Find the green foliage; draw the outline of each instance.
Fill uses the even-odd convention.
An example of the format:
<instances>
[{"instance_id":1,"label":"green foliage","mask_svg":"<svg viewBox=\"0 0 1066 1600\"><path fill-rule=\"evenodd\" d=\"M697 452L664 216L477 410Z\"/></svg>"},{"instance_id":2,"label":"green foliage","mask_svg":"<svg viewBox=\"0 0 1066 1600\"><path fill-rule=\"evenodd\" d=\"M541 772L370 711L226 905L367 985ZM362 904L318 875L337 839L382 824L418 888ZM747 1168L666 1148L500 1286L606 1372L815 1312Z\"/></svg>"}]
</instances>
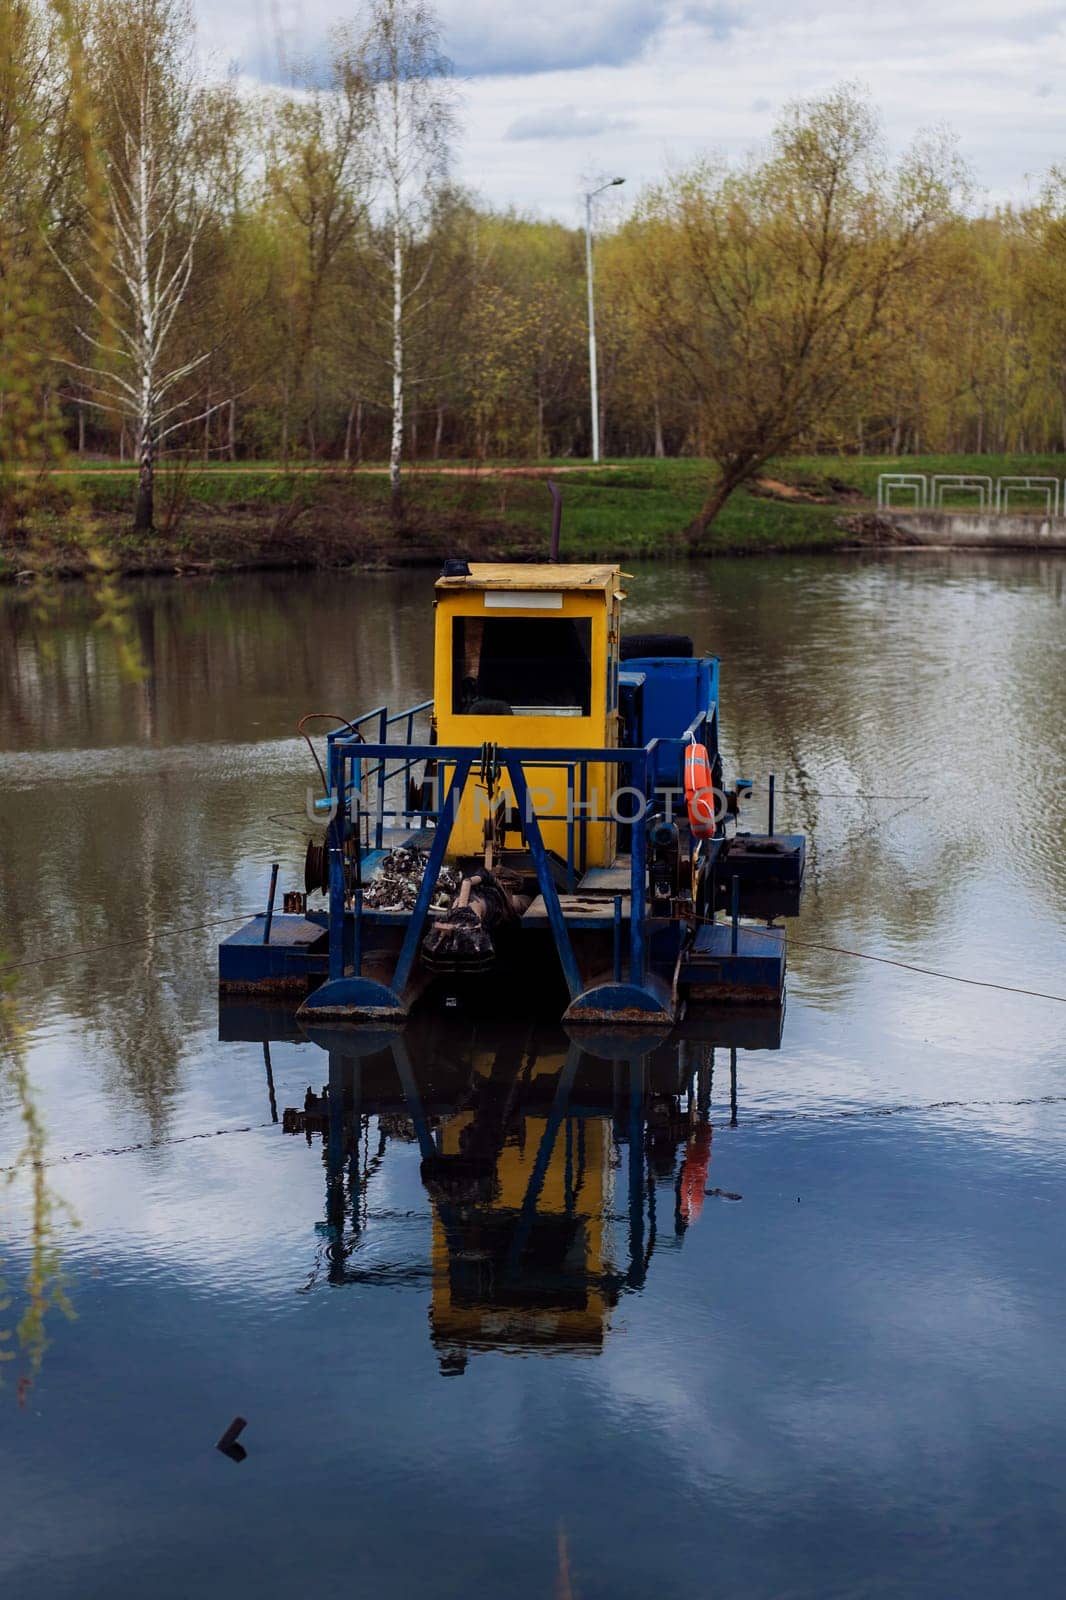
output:
<instances>
[{"instance_id":1,"label":"green foliage","mask_svg":"<svg viewBox=\"0 0 1066 1600\"><path fill-rule=\"evenodd\" d=\"M75 1224L74 1214L48 1183L46 1163L46 1136L29 1075L24 1032L16 1007L13 978L0 968L0 1081L11 1088L24 1131L24 1144L7 1178L8 1185L28 1171L31 1191L29 1246L29 1263L22 1288L23 1307L14 1330L0 1326L0 1364L17 1362L16 1342L27 1358L29 1370L21 1382L21 1390L40 1366L47 1344L46 1320L50 1311L57 1310L68 1316L74 1315L65 1291L58 1245L60 1223ZM0 1279L0 1317L13 1308L15 1296Z\"/></svg>"},{"instance_id":2,"label":"green foliage","mask_svg":"<svg viewBox=\"0 0 1066 1600\"><path fill-rule=\"evenodd\" d=\"M689 398L701 451L714 459L718 475L690 529L693 540L701 538L737 486L750 480L771 457L796 447L869 388L892 353L916 333L915 292L935 269L942 234L955 223L961 175L949 144L920 142L893 167L884 161L876 113L855 91L844 86L823 98L787 108L766 154L735 168L703 161L646 195L631 224L633 302L643 321L654 329L676 382Z\"/></svg>"},{"instance_id":3,"label":"green foliage","mask_svg":"<svg viewBox=\"0 0 1066 1600\"><path fill-rule=\"evenodd\" d=\"M82 49L82 11L70 0L34 5L31 0L0 0L0 561L36 577L32 605L45 618L50 610L48 529L61 511L65 535L77 545L100 623L112 632L121 670L136 677L139 664L113 556L99 536L85 495L77 479L64 489L54 476L67 452L58 376L53 364L62 309L58 251L69 240L75 216L86 233L97 239L103 199L96 135ZM59 1262L59 1225L74 1218L48 1182L45 1133L30 1079L25 1031L17 1007L12 974L0 965L0 1083L11 1090L25 1133L24 1145L7 1180L29 1174L28 1269L20 1291L25 1303L14 1330L0 1330L0 1360L16 1360L16 1341L29 1363L20 1385L30 1382L46 1349L46 1317L54 1308L69 1312ZM10 1310L17 1291L8 1289L2 1307Z\"/></svg>"},{"instance_id":4,"label":"green foliage","mask_svg":"<svg viewBox=\"0 0 1066 1600\"><path fill-rule=\"evenodd\" d=\"M14 113L0 129L0 561L24 569L27 531L45 528L44 514L107 522L96 548L127 549L110 522L130 514L134 477L97 471L138 454L137 419L102 406L131 365L107 346L128 321L116 272L114 195L123 187L137 60L148 61L164 118L156 133L172 249L196 237L187 285L159 358L175 379L156 438L164 484L180 457L184 478L167 505L165 546L200 546L204 511L313 518L320 491L285 473L389 458L393 402L393 241L374 196L378 104L359 29L332 35L330 73L293 91L253 97L197 83L185 0L0 0L0 90ZM651 188L625 219L604 209L593 219L602 441L611 457L687 464L688 472L641 493L641 525L621 532L640 546L707 524L732 489L786 456L1037 455L1066 447L1066 178L1052 171L1034 202L979 217L956 204L965 186L950 140L924 137L896 161L885 154L874 107L849 86L786 110L765 153L738 163L709 159ZM447 181L441 159L427 188L411 189L404 228L405 462L577 462L589 453L584 229L488 210ZM818 510L762 500L717 522L713 542L790 536L791 517L825 521ZM596 539L636 508L610 501L622 482L572 486L573 515ZM463 492L483 521L526 526L525 491L506 481ZM375 13L429 29L434 21L423 0L384 0ZM414 483L405 537L420 537L434 494ZM359 488L360 515L376 518L380 491L368 483ZM79 446L77 478L55 472L58 455ZM137 537L143 552L159 546L158 530ZM236 475L257 462L283 474Z\"/></svg>"}]
</instances>

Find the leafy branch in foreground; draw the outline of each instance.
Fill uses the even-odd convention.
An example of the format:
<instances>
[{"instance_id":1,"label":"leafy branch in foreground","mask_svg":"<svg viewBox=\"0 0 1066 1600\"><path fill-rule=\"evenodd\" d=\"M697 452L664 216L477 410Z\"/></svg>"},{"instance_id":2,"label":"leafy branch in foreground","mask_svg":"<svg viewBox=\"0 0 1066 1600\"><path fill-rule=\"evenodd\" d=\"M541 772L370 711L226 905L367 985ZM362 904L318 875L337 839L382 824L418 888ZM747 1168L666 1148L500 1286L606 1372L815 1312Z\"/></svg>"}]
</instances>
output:
<instances>
[{"instance_id":1,"label":"leafy branch in foreground","mask_svg":"<svg viewBox=\"0 0 1066 1600\"><path fill-rule=\"evenodd\" d=\"M99 245L106 236L107 215L78 15L72 0L52 0L44 12L25 0L0 0L0 319L0 538L27 530L19 561L35 575L38 613L48 615L47 550L39 514L50 504L48 478L66 455L62 418L54 391L41 388L54 314L48 294L56 282L55 242L77 222L84 236ZM47 1343L46 1322L50 1312L73 1313L64 1288L57 1240L61 1223L77 1224L71 1209L48 1183L45 1130L30 1076L26 1031L19 1016L11 973L0 970L0 1090L10 1088L23 1130L23 1144L7 1176L7 1185L29 1179L28 1268L18 1296L26 1301L14 1329L0 1329L0 1362L15 1363L21 1349L29 1365L18 1386L23 1393L40 1365ZM114 637L121 670L129 677L140 676L139 655L111 562L99 544L83 495L76 494L66 516L89 560L92 593L100 622ZM16 1290L0 1290L0 1315L15 1305Z\"/></svg>"},{"instance_id":2,"label":"leafy branch in foreground","mask_svg":"<svg viewBox=\"0 0 1066 1600\"><path fill-rule=\"evenodd\" d=\"M47 1345L46 1318L55 1309L72 1318L73 1311L65 1291L56 1239L60 1221L76 1226L78 1222L68 1204L49 1185L45 1160L46 1134L30 1081L24 1028L19 1019L14 1001L12 979L0 977L0 1085L10 1084L24 1131L24 1144L6 1179L9 1186L25 1171L30 1175L30 1198L29 1261L23 1285L25 1306L14 1330L0 1328L0 1364L17 1361L16 1345L26 1353L29 1371L19 1384L22 1392L40 1366ZM0 1315L12 1306L14 1297L0 1279Z\"/></svg>"}]
</instances>

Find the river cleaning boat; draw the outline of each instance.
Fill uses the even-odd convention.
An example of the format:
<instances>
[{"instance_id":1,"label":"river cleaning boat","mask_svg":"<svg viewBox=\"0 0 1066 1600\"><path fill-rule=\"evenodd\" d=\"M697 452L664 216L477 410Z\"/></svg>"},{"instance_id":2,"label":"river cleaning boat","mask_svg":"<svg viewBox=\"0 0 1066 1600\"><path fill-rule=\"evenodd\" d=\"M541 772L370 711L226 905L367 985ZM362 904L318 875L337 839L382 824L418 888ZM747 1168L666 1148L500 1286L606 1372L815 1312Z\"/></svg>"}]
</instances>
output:
<instances>
[{"instance_id":1,"label":"river cleaning boat","mask_svg":"<svg viewBox=\"0 0 1066 1600\"><path fill-rule=\"evenodd\" d=\"M322 796L315 804L325 832L308 843L303 887L284 894L284 911L275 911L276 865L266 909L220 944L218 981L226 995L295 995L306 1022L402 1023L415 1008L552 1012L570 1025L672 1027L684 1017L725 1004L781 1004L785 975L785 932L776 919L797 912L806 856L804 838L774 832L772 786L767 833L740 832L737 819L751 783L724 788L719 741L719 663L681 636L622 634L623 573L612 564L483 564L449 559L435 585L434 698L395 713L382 706L339 724L327 734Z\"/></svg>"}]
</instances>

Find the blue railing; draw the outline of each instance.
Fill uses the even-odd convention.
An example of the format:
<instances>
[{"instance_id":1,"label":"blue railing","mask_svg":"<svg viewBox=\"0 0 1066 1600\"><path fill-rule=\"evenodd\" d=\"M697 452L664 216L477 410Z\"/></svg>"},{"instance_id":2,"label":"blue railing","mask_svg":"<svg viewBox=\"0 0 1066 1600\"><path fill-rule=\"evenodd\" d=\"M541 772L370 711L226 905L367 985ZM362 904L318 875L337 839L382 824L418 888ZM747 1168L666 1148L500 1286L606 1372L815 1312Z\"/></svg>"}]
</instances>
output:
<instances>
[{"instance_id":1,"label":"blue railing","mask_svg":"<svg viewBox=\"0 0 1066 1600\"><path fill-rule=\"evenodd\" d=\"M367 800L364 784L373 780L376 786L374 846L383 849L386 816L407 822L417 819L424 828L439 812L443 801L443 774L438 766L435 808L410 808L406 802L412 769L426 755L412 753L425 747L412 745L415 718L432 711L434 699L427 699L390 716L387 705L374 708L348 723L358 736L359 749L352 761L352 776L344 788L346 804L356 789ZM589 811L584 780L589 759L567 752L567 759L557 763L543 758L535 763L542 769L568 771L567 810L564 814L541 814L541 821L566 821L568 830L567 867L572 879L578 858L584 861L587 855L587 826L590 821L618 820ZM643 747L650 755L668 743L709 743L717 714L716 702L707 711L701 711L677 741L658 737ZM403 780L403 805L390 811L385 804L387 782L401 776ZM389 744L389 730L406 723L404 743ZM371 723L377 723L377 742L372 748L361 730ZM364 769L363 758L370 759L370 751L385 746L388 753ZM327 735L331 749L334 742L347 739L344 728ZM577 795L573 780L580 768L581 792ZM388 770L388 756L398 757L398 764ZM428 758L438 758L439 747L432 745ZM535 760L535 752L530 749L523 759ZM654 761L649 771L654 775L656 768ZM622 774L623 783L628 784L626 774Z\"/></svg>"},{"instance_id":2,"label":"blue railing","mask_svg":"<svg viewBox=\"0 0 1066 1600\"><path fill-rule=\"evenodd\" d=\"M358 784L359 771L366 762L374 773L395 755L401 757L401 767L408 771L413 763L433 759L452 770L447 792L438 810L429 857L396 965L392 988L402 995L411 975L422 931L467 781L483 747L361 741L335 733L329 740L329 781L331 795L348 795ZM624 766L631 787L646 805L655 797L650 780L657 740L645 747L606 747L581 750L520 746L496 749L495 758L510 781L564 976L573 999L583 986L540 827L549 818L538 815L531 802L524 765L581 770L583 782L590 764ZM358 893L351 920L347 915L344 867L346 815L338 806L330 825L330 979L342 979L349 962L359 976L362 909ZM647 966L646 931L646 828L638 825L631 830L630 873L629 981L638 987L644 985ZM353 766L351 781L346 769Z\"/></svg>"},{"instance_id":3,"label":"blue railing","mask_svg":"<svg viewBox=\"0 0 1066 1600\"><path fill-rule=\"evenodd\" d=\"M351 914L346 905L345 848L349 809L357 792L361 804L366 796L365 784L373 783L376 798L375 845L383 848L386 784L397 776L404 779L405 795L399 816L434 822L428 861L405 932L392 983L395 994L402 995L411 976L427 915L466 784L485 747L413 742L415 718L433 709L430 699L390 716L386 705L372 709L345 728L328 734L328 782L331 801L329 899L330 942L329 979L342 979L349 963L360 977L363 915L361 893L357 890ZM713 703L697 715L679 740L656 738L644 746L575 749L568 747L494 746L494 760L509 780L562 969L572 1000L580 993L582 982L541 830L542 823L564 821L567 827L567 886L574 891L578 861L586 862L588 822L609 820L588 810L588 766L607 765L619 769L620 785L633 791L641 824L655 810L657 753L666 744L709 742L718 707ZM646 826L632 826L630 852L629 983L643 988L647 974L646 911L647 841ZM537 813L531 802L524 766L566 772L566 812ZM409 809L406 791L415 764L436 762L436 805L432 811ZM615 905L615 981L621 977L620 919ZM390 742L388 733L404 723L404 741ZM377 739L367 739L362 729L376 724ZM446 768L451 772L445 794Z\"/></svg>"},{"instance_id":4,"label":"blue railing","mask_svg":"<svg viewBox=\"0 0 1066 1600\"><path fill-rule=\"evenodd\" d=\"M418 814L425 820L428 812L410 812L406 806L406 792L415 758L404 759L390 771L387 766L387 756L383 756L376 764L364 771L361 761L354 763L352 779L345 788L346 801L354 787L362 793L364 782L374 780L377 792L375 845L380 849L384 841L385 795L388 781L403 776L405 802L400 814L405 819ZM389 730L402 723L406 724L405 744L390 747L397 756L412 744L415 718L433 710L434 701L431 697L390 716L387 705L374 708L351 722L349 726L358 735L358 743L365 753L370 747L361 730L369 724L377 723L377 742L374 748L383 747L389 749ZM342 728L327 736L330 749L336 740L346 738ZM338 791L331 784L331 795Z\"/></svg>"}]
</instances>

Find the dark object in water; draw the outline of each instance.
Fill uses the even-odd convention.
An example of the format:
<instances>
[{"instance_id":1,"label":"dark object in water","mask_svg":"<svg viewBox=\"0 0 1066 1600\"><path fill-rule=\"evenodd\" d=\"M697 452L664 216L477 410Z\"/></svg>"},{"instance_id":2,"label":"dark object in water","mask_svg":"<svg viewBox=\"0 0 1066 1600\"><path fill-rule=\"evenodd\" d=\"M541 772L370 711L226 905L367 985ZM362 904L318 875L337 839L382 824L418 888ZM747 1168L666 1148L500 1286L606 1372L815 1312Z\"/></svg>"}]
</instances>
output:
<instances>
[{"instance_id":1,"label":"dark object in water","mask_svg":"<svg viewBox=\"0 0 1066 1600\"><path fill-rule=\"evenodd\" d=\"M730 1201L739 1201L743 1198L741 1194L718 1187L706 1189L704 1192L706 1196L717 1197Z\"/></svg>"},{"instance_id":2,"label":"dark object in water","mask_svg":"<svg viewBox=\"0 0 1066 1600\"><path fill-rule=\"evenodd\" d=\"M671 658L688 659L693 657L694 650L692 637L672 634L623 634L620 645L620 659L624 661L643 658Z\"/></svg>"},{"instance_id":3,"label":"dark object in water","mask_svg":"<svg viewBox=\"0 0 1066 1600\"><path fill-rule=\"evenodd\" d=\"M240 1435L247 1426L247 1420L240 1416L236 1416L217 1442L216 1448L230 1459L239 1462L246 1459L247 1453L244 1447L237 1442Z\"/></svg>"}]
</instances>

